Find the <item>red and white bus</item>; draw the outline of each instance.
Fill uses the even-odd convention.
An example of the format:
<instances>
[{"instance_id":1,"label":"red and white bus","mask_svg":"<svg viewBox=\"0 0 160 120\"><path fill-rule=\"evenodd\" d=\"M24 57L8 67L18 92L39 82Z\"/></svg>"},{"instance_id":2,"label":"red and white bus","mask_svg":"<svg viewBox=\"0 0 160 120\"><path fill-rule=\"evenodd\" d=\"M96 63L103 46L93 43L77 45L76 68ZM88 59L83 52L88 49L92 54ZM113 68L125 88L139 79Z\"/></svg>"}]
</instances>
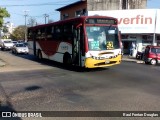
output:
<instances>
[{"instance_id":1,"label":"red and white bus","mask_svg":"<svg viewBox=\"0 0 160 120\"><path fill-rule=\"evenodd\" d=\"M48 59L69 65L73 65L88 68L104 67L109 66L116 65L121 63L122 54L121 45L121 40L120 33L118 29L118 22L116 18L104 16L81 16L83 17L74 18L60 21L48 24L40 25L28 28L28 43L30 54L32 54L36 56L40 59L44 58Z\"/></svg>"}]
</instances>

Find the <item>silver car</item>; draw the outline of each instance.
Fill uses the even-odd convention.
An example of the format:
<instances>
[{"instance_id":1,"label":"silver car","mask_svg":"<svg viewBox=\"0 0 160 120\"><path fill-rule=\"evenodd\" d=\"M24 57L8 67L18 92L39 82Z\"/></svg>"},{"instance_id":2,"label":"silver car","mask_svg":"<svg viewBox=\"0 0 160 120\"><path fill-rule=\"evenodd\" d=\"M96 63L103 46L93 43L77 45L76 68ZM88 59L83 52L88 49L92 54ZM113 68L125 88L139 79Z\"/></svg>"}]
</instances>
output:
<instances>
[{"instance_id":1,"label":"silver car","mask_svg":"<svg viewBox=\"0 0 160 120\"><path fill-rule=\"evenodd\" d=\"M26 44L21 43L17 43L17 44L13 46L12 51L12 53L17 54L21 54L19 53L24 54L28 54L29 52L28 46L24 45Z\"/></svg>"}]
</instances>

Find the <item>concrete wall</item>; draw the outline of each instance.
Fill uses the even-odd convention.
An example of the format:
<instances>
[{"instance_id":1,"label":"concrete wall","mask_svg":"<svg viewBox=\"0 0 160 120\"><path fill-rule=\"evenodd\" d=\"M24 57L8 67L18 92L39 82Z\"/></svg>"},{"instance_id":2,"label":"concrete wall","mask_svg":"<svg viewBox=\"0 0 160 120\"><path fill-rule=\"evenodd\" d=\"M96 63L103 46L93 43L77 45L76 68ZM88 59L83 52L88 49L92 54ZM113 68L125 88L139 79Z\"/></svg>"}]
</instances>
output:
<instances>
[{"instance_id":1,"label":"concrete wall","mask_svg":"<svg viewBox=\"0 0 160 120\"><path fill-rule=\"evenodd\" d=\"M128 0L129 2L129 9L145 9L147 5L147 0Z\"/></svg>"},{"instance_id":2,"label":"concrete wall","mask_svg":"<svg viewBox=\"0 0 160 120\"><path fill-rule=\"evenodd\" d=\"M127 9L145 9L147 5L147 0L128 0L128 3L127 5L126 2L127 0L87 0L87 10L90 11L106 10L112 10Z\"/></svg>"},{"instance_id":3,"label":"concrete wall","mask_svg":"<svg viewBox=\"0 0 160 120\"><path fill-rule=\"evenodd\" d=\"M115 0L87 0L87 9L88 11L101 10L118 10L119 8L119 1Z\"/></svg>"}]
</instances>

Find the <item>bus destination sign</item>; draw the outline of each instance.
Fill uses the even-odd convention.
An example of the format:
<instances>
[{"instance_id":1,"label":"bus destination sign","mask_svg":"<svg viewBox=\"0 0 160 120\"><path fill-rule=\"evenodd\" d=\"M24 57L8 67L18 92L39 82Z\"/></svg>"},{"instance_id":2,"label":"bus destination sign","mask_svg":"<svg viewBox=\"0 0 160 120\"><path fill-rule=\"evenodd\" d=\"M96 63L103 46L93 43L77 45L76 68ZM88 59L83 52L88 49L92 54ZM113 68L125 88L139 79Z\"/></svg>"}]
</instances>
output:
<instances>
[{"instance_id":1,"label":"bus destination sign","mask_svg":"<svg viewBox=\"0 0 160 120\"><path fill-rule=\"evenodd\" d=\"M109 24L116 25L117 23L118 22L114 19L98 18L90 18L86 20L86 23L89 24Z\"/></svg>"}]
</instances>

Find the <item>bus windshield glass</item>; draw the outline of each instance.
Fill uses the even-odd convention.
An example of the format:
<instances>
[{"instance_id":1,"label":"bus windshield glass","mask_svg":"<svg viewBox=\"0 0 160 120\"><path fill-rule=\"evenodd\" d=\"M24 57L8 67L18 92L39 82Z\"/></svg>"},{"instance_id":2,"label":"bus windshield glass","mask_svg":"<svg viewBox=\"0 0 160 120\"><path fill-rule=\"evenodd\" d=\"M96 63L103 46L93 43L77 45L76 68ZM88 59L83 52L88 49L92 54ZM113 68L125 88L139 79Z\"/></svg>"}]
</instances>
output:
<instances>
[{"instance_id":1,"label":"bus windshield glass","mask_svg":"<svg viewBox=\"0 0 160 120\"><path fill-rule=\"evenodd\" d=\"M114 26L110 25L111 26L87 26L86 29L88 40L89 51L90 50L103 50L116 49L120 48L119 42L118 38L119 40L118 33L118 28Z\"/></svg>"}]
</instances>

